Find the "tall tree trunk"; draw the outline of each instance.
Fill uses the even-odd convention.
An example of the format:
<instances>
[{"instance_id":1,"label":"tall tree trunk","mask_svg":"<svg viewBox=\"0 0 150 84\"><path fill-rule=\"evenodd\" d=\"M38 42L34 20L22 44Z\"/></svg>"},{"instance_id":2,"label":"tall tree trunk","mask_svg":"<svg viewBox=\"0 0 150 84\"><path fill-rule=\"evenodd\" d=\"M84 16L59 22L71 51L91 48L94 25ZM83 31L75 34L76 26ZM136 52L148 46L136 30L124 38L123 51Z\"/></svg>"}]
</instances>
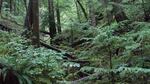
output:
<instances>
[{"instance_id":1,"label":"tall tree trunk","mask_svg":"<svg viewBox=\"0 0 150 84\"><path fill-rule=\"evenodd\" d=\"M55 20L54 9L53 0L48 0L48 4L49 16L49 25L50 37L53 39L55 37L56 33L56 27Z\"/></svg>"},{"instance_id":2,"label":"tall tree trunk","mask_svg":"<svg viewBox=\"0 0 150 84\"><path fill-rule=\"evenodd\" d=\"M4 0L0 0L0 16L2 11L2 7L3 3L2 5L3 1Z\"/></svg>"},{"instance_id":3,"label":"tall tree trunk","mask_svg":"<svg viewBox=\"0 0 150 84\"><path fill-rule=\"evenodd\" d=\"M13 9L12 4L13 0L9 0L9 5L10 11L11 13Z\"/></svg>"},{"instance_id":4,"label":"tall tree trunk","mask_svg":"<svg viewBox=\"0 0 150 84\"><path fill-rule=\"evenodd\" d=\"M57 27L58 33L61 33L62 29L61 31L61 26L60 15L59 2L59 0L57 0L57 2L56 12L57 16Z\"/></svg>"},{"instance_id":5,"label":"tall tree trunk","mask_svg":"<svg viewBox=\"0 0 150 84\"><path fill-rule=\"evenodd\" d=\"M25 33L27 38L31 38L32 42L32 44L37 46L38 48L40 43L39 40L40 42L39 38L40 40L39 33L39 5L38 0L30 0L29 3L28 8L25 19L24 26L26 29L27 30L23 33Z\"/></svg>"},{"instance_id":6,"label":"tall tree trunk","mask_svg":"<svg viewBox=\"0 0 150 84\"><path fill-rule=\"evenodd\" d=\"M34 1L30 0L28 6L26 13L27 11L24 23L24 29L25 27L27 31L31 31L31 29L33 21L33 12L32 14L33 10L32 8L33 2Z\"/></svg>"},{"instance_id":7,"label":"tall tree trunk","mask_svg":"<svg viewBox=\"0 0 150 84\"><path fill-rule=\"evenodd\" d=\"M17 1L14 0L13 3L13 11L15 15L17 15L16 6Z\"/></svg>"},{"instance_id":8,"label":"tall tree trunk","mask_svg":"<svg viewBox=\"0 0 150 84\"><path fill-rule=\"evenodd\" d=\"M40 37L39 39L39 5L38 0L33 0L32 10L33 8L32 13L33 11L33 23L32 36L32 41L33 45L37 45L39 48L40 41L39 43L40 39L39 41Z\"/></svg>"},{"instance_id":9,"label":"tall tree trunk","mask_svg":"<svg viewBox=\"0 0 150 84\"><path fill-rule=\"evenodd\" d=\"M49 29L51 38L53 38L56 34L56 27L55 20L54 9L53 0L48 0L48 4L49 16Z\"/></svg>"}]
</instances>

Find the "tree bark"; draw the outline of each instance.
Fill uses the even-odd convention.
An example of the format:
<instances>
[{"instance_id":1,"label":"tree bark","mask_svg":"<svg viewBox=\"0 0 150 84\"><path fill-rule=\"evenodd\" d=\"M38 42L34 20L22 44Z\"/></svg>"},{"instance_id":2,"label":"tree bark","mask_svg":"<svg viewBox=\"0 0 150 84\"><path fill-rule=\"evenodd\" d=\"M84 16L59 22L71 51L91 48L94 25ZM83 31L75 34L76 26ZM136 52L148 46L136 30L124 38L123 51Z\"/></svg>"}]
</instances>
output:
<instances>
[{"instance_id":1,"label":"tree bark","mask_svg":"<svg viewBox=\"0 0 150 84\"><path fill-rule=\"evenodd\" d=\"M81 17L80 14L81 16L80 10L78 6L78 4L76 0L74 0L76 6L77 16L79 23L81 23Z\"/></svg>"},{"instance_id":2,"label":"tree bark","mask_svg":"<svg viewBox=\"0 0 150 84\"><path fill-rule=\"evenodd\" d=\"M59 2L59 0L57 0L57 2L56 12L57 16L57 27L58 33L61 33L62 29L61 31L61 26L60 15Z\"/></svg>"},{"instance_id":3,"label":"tree bark","mask_svg":"<svg viewBox=\"0 0 150 84\"><path fill-rule=\"evenodd\" d=\"M84 16L88 21L88 17L85 9L79 0L76 0L80 7L84 15Z\"/></svg>"},{"instance_id":4,"label":"tree bark","mask_svg":"<svg viewBox=\"0 0 150 84\"><path fill-rule=\"evenodd\" d=\"M33 12L32 6L33 2L34 1L30 0L28 6L26 15L24 23L24 29L25 27L27 31L31 31L31 29L33 21L32 22L33 15L32 10Z\"/></svg>"},{"instance_id":5,"label":"tree bark","mask_svg":"<svg viewBox=\"0 0 150 84\"><path fill-rule=\"evenodd\" d=\"M0 16L2 11L2 7L3 3L2 5L3 1L4 0L0 0Z\"/></svg>"},{"instance_id":6,"label":"tree bark","mask_svg":"<svg viewBox=\"0 0 150 84\"><path fill-rule=\"evenodd\" d=\"M12 4L13 0L9 0L9 5L10 11L11 13L13 9Z\"/></svg>"},{"instance_id":7,"label":"tree bark","mask_svg":"<svg viewBox=\"0 0 150 84\"><path fill-rule=\"evenodd\" d=\"M48 0L48 4L49 16L49 25L50 37L53 39L56 35L56 27L55 20L54 9L53 0Z\"/></svg>"},{"instance_id":8,"label":"tree bark","mask_svg":"<svg viewBox=\"0 0 150 84\"><path fill-rule=\"evenodd\" d=\"M26 29L27 30L23 33L25 33L27 38L31 38L32 42L32 44L37 46L38 48L40 44L39 40L40 42L39 38L40 40L39 33L39 5L38 0L30 0L29 3L27 12L25 20L24 26Z\"/></svg>"},{"instance_id":9,"label":"tree bark","mask_svg":"<svg viewBox=\"0 0 150 84\"><path fill-rule=\"evenodd\" d=\"M33 23L32 36L32 42L34 46L35 44L38 48L40 44L39 31L39 5L38 0L33 0L32 10L33 8L32 13L33 11Z\"/></svg>"}]
</instances>

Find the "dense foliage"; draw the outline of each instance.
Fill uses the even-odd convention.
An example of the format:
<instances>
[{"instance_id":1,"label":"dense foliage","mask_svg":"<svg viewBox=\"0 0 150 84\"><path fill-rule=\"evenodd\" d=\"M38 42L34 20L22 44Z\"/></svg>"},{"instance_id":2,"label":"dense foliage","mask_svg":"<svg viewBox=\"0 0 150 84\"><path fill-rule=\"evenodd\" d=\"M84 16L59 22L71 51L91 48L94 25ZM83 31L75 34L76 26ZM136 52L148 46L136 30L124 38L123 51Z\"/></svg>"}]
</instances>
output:
<instances>
[{"instance_id":1,"label":"dense foliage","mask_svg":"<svg viewBox=\"0 0 150 84\"><path fill-rule=\"evenodd\" d=\"M14 82L14 84L149 84L150 82L150 14L150 0L41 0L37 1L33 0L0 0L0 58L0 84L10 84ZM39 11L35 11L36 7L38 7ZM35 5L38 1L39 6ZM30 1L34 1L31 4Z\"/></svg>"},{"instance_id":2,"label":"dense foliage","mask_svg":"<svg viewBox=\"0 0 150 84\"><path fill-rule=\"evenodd\" d=\"M17 77L18 76L20 80L20 82L25 82L21 80L24 78L26 81L26 76L27 76L30 78L28 79L29 81L31 77L34 81L41 82L43 81L42 77L44 76L47 78L44 80L49 79L50 79L54 81L57 79L62 79L62 78L64 74L61 64L62 63L61 58L62 60L62 54L58 53L55 52L55 51L44 49L46 48L35 48L32 46L30 46L28 42L24 39L20 37L16 37L18 36L14 34L9 35L8 33L0 31L0 37L1 35L0 41L1 39L0 45L1 43L0 50L0 55L1 59L0 59L1 64L5 64L3 65L8 67L9 70L9 67L16 71L18 73ZM1 70L5 72L5 68L4 68ZM5 73L2 74L5 75ZM13 40L12 38L13 36Z\"/></svg>"}]
</instances>

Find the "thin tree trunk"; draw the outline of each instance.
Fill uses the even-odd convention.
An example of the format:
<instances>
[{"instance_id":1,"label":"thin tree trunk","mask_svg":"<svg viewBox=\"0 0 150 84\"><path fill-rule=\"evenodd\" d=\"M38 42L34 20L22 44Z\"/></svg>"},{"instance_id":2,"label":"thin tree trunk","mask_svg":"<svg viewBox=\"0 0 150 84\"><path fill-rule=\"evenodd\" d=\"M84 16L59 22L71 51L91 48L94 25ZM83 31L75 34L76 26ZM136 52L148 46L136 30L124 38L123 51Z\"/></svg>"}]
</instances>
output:
<instances>
[{"instance_id":1,"label":"thin tree trunk","mask_svg":"<svg viewBox=\"0 0 150 84\"><path fill-rule=\"evenodd\" d=\"M57 16L57 27L58 33L61 33L62 29L61 31L61 26L60 15L59 2L59 0L57 0L57 2L56 12Z\"/></svg>"},{"instance_id":2,"label":"thin tree trunk","mask_svg":"<svg viewBox=\"0 0 150 84\"><path fill-rule=\"evenodd\" d=\"M80 14L81 16L80 10L78 6L78 4L76 0L74 0L76 6L77 16L79 22L81 23L81 19Z\"/></svg>"},{"instance_id":3,"label":"thin tree trunk","mask_svg":"<svg viewBox=\"0 0 150 84\"><path fill-rule=\"evenodd\" d=\"M33 15L32 10L33 12L32 7L33 2L34 1L30 0L29 3L28 7L26 13L27 11L24 23L24 28L25 28L29 31L31 31L31 29L33 21L32 22Z\"/></svg>"},{"instance_id":4,"label":"thin tree trunk","mask_svg":"<svg viewBox=\"0 0 150 84\"><path fill-rule=\"evenodd\" d=\"M76 0L80 7L86 19L88 20L88 17L85 9L82 4L81 4L79 0Z\"/></svg>"},{"instance_id":5,"label":"thin tree trunk","mask_svg":"<svg viewBox=\"0 0 150 84\"><path fill-rule=\"evenodd\" d=\"M14 0L13 4L14 2L13 7L13 11L15 15L16 13L16 4L17 0L16 3Z\"/></svg>"},{"instance_id":6,"label":"thin tree trunk","mask_svg":"<svg viewBox=\"0 0 150 84\"><path fill-rule=\"evenodd\" d=\"M0 16L2 11L3 0L0 0Z\"/></svg>"},{"instance_id":7,"label":"thin tree trunk","mask_svg":"<svg viewBox=\"0 0 150 84\"><path fill-rule=\"evenodd\" d=\"M9 5L10 11L11 13L13 9L12 6L12 2L14 1L10 0L9 1Z\"/></svg>"},{"instance_id":8,"label":"thin tree trunk","mask_svg":"<svg viewBox=\"0 0 150 84\"><path fill-rule=\"evenodd\" d=\"M112 53L110 48L109 50L109 62L110 70L114 69L113 68L112 59ZM115 84L114 75L113 71L110 72L111 77L110 80L111 80L111 84Z\"/></svg>"}]
</instances>

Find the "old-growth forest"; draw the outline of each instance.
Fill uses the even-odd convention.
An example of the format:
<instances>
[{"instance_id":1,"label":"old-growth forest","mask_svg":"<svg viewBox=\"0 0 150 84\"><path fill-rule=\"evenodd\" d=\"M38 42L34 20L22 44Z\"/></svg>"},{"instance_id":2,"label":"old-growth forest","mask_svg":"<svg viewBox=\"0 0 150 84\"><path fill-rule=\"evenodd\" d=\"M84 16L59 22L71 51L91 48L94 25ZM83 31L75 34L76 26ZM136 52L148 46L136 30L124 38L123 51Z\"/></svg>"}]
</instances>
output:
<instances>
[{"instance_id":1,"label":"old-growth forest","mask_svg":"<svg viewBox=\"0 0 150 84\"><path fill-rule=\"evenodd\" d=\"M0 0L0 84L150 84L150 0Z\"/></svg>"}]
</instances>

